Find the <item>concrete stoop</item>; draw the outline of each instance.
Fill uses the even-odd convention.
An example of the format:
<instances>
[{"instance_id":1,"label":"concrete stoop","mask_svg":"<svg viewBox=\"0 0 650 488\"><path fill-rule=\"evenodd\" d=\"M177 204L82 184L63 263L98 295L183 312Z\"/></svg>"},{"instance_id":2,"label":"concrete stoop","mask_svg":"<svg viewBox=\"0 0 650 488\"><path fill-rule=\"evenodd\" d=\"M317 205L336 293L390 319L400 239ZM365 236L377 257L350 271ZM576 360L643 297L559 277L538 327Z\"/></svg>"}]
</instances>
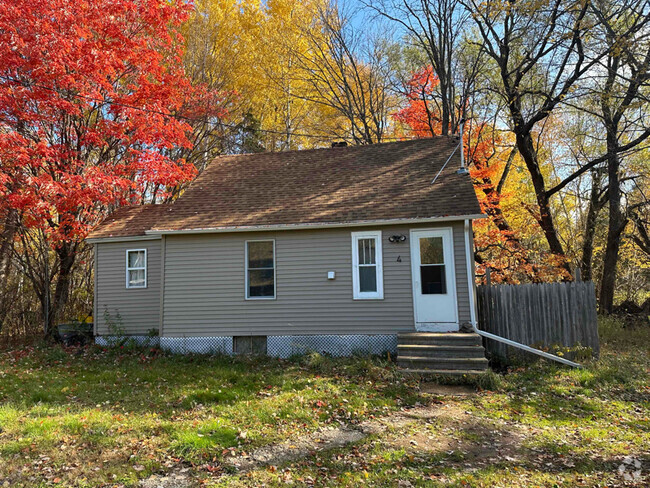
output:
<instances>
[{"instance_id":1,"label":"concrete stoop","mask_svg":"<svg viewBox=\"0 0 650 488\"><path fill-rule=\"evenodd\" d=\"M397 360L398 364L405 372L451 376L470 374L480 374L487 370L488 364L480 335L472 333L403 333L398 335L398 351Z\"/></svg>"}]
</instances>

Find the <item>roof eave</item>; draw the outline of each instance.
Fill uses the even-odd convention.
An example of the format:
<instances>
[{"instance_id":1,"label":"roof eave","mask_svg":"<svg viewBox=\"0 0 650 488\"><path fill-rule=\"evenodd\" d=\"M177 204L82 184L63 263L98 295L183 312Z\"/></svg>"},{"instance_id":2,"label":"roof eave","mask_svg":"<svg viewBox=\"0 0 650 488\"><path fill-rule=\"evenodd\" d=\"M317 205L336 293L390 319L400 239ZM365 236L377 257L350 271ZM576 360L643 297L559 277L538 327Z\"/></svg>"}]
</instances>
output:
<instances>
[{"instance_id":1,"label":"roof eave","mask_svg":"<svg viewBox=\"0 0 650 488\"><path fill-rule=\"evenodd\" d=\"M140 241L153 240L157 240L161 239L161 235L138 235L136 236L117 236L95 237L87 237L84 241L90 244L101 243L117 242Z\"/></svg>"},{"instance_id":2,"label":"roof eave","mask_svg":"<svg viewBox=\"0 0 650 488\"><path fill-rule=\"evenodd\" d=\"M146 236L155 236L183 234L216 233L247 232L264 231L275 231L296 230L317 229L338 228L404 224L434 223L454 221L473 220L482 219L488 217L484 214L468 214L464 215L454 215L435 217L403 219L390 219L342 222L320 223L279 224L273 225L241 226L230 226L205 228L177 229L153 229L145 231Z\"/></svg>"}]
</instances>

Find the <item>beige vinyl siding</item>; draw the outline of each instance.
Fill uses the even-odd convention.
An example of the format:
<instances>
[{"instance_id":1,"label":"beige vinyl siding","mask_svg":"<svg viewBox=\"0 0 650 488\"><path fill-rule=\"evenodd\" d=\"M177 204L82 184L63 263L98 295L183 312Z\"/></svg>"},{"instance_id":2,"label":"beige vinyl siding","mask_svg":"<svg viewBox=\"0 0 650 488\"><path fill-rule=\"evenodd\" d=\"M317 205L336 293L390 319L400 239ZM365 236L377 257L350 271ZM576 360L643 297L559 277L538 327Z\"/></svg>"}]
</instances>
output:
<instances>
[{"instance_id":1,"label":"beige vinyl siding","mask_svg":"<svg viewBox=\"0 0 650 488\"><path fill-rule=\"evenodd\" d=\"M96 333L100 335L106 335L112 333L105 319L105 311L109 313L112 321L117 324L117 315L121 317L121 326L126 334L131 335L145 334L151 329L159 329L160 322L161 272L161 240L136 241L104 243L97 243L95 249L96 283L95 293ZM126 253L127 249L147 249L147 288L126 288Z\"/></svg>"},{"instance_id":2,"label":"beige vinyl siding","mask_svg":"<svg viewBox=\"0 0 650 488\"><path fill-rule=\"evenodd\" d=\"M453 236L454 256L456 275L455 277L456 281L458 308L458 312L459 324L471 321L471 316L469 301L469 296L467 269L467 261L465 253L466 247L466 240L464 230L464 222L460 222L453 225Z\"/></svg>"},{"instance_id":3,"label":"beige vinyl siding","mask_svg":"<svg viewBox=\"0 0 650 488\"><path fill-rule=\"evenodd\" d=\"M394 234L409 234L410 226L400 226L241 233L167 235L165 245L162 335L169 337L198 336L327 334L382 334L414 330L413 307L409 242L391 243L387 239ZM353 300L351 234L355 230L382 230L384 298L380 300ZM274 239L276 252L276 300L245 300L245 240ZM455 266L460 321L469 320L469 311L463 221L445 225L454 229ZM336 280L327 280L327 271L336 271ZM430 224L417 228L433 228Z\"/></svg>"}]
</instances>

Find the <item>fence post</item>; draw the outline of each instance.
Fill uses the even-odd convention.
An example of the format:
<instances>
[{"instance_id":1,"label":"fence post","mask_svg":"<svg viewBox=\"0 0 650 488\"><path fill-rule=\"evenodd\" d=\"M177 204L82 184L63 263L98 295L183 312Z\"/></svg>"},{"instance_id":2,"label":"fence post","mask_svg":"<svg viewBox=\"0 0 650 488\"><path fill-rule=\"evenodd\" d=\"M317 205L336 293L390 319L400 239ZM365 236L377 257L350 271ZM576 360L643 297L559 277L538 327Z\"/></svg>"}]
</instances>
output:
<instances>
[{"instance_id":1,"label":"fence post","mask_svg":"<svg viewBox=\"0 0 650 488\"><path fill-rule=\"evenodd\" d=\"M574 275L574 281L577 282L581 282L581 269L579 266L575 268Z\"/></svg>"},{"instance_id":2,"label":"fence post","mask_svg":"<svg viewBox=\"0 0 650 488\"><path fill-rule=\"evenodd\" d=\"M486 286L491 286L491 269L492 268L488 267L486 269Z\"/></svg>"}]
</instances>

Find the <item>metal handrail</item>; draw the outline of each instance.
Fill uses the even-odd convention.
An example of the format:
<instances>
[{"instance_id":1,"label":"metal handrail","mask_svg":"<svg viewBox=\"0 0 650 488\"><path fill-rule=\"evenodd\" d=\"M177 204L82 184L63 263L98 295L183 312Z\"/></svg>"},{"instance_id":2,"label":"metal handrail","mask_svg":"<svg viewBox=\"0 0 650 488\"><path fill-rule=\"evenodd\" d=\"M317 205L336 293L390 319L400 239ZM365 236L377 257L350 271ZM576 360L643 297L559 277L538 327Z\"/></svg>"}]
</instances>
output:
<instances>
[{"instance_id":1,"label":"metal handrail","mask_svg":"<svg viewBox=\"0 0 650 488\"><path fill-rule=\"evenodd\" d=\"M473 326L474 331L478 334L484 337L500 342L504 343L509 345L543 357L555 361L577 368L582 368L583 366L579 364L552 354L531 347L502 337L494 334L479 330L476 326Z\"/></svg>"}]
</instances>

